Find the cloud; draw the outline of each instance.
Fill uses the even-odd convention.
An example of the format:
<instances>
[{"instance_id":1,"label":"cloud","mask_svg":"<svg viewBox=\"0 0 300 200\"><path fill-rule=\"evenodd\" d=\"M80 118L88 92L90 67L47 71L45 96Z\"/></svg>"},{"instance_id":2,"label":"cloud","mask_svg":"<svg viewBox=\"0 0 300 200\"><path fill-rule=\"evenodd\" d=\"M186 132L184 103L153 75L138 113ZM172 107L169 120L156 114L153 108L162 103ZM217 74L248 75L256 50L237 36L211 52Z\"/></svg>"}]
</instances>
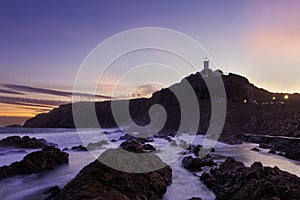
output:
<instances>
[{"instance_id":1,"label":"cloud","mask_svg":"<svg viewBox=\"0 0 300 200\"><path fill-rule=\"evenodd\" d=\"M76 93L64 91L55 90L42 88L32 87L23 85L7 84L2 84L3 87L16 91L23 92L35 93L46 94L57 96L70 97L74 96L87 97L93 97L105 99L111 99L111 97L109 96L101 95L97 95L81 93Z\"/></svg>"},{"instance_id":2,"label":"cloud","mask_svg":"<svg viewBox=\"0 0 300 200\"><path fill-rule=\"evenodd\" d=\"M45 107L49 107L58 106L64 104L69 103L71 102L65 101L54 100L46 99L36 99L28 98L14 97L0 96L0 103L11 104L15 105L32 106Z\"/></svg>"},{"instance_id":3,"label":"cloud","mask_svg":"<svg viewBox=\"0 0 300 200\"><path fill-rule=\"evenodd\" d=\"M0 89L0 93L9 94L23 95L25 94L23 93L14 91L2 89Z\"/></svg>"}]
</instances>

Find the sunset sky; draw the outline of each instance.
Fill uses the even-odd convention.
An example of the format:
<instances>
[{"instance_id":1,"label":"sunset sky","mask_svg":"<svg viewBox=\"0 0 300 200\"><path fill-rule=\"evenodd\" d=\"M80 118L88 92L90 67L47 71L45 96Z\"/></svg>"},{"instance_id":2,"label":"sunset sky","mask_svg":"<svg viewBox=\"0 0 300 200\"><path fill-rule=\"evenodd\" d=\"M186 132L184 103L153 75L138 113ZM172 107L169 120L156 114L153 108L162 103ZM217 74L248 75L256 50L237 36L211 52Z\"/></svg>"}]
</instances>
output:
<instances>
[{"instance_id":1,"label":"sunset sky","mask_svg":"<svg viewBox=\"0 0 300 200\"><path fill-rule=\"evenodd\" d=\"M141 27L162 27L177 30L193 38L203 46L210 54L219 68L225 72L233 72L245 76L253 83L270 91L279 92L300 92L300 1L294 0L284 1L250 0L214 1L183 1L169 0L163 1L121 0L99 1L55 0L48 1L32 0L21 1L13 0L0 0L0 9L0 126L17 123L23 123L24 120L42 112L46 112L61 104L71 102L74 79L81 64L90 51L98 44L110 36L129 29ZM110 91L113 86L117 72L112 70L111 74L105 78L107 84L97 90L99 100L105 100L110 99ZM164 78L164 85L149 85L142 88L135 95L140 96L147 95L163 86L167 86L179 80ZM120 97L129 98L123 92L134 85L129 84L117 87ZM195 72L187 70L186 75ZM83 90L81 95L88 95Z\"/></svg>"}]
</instances>

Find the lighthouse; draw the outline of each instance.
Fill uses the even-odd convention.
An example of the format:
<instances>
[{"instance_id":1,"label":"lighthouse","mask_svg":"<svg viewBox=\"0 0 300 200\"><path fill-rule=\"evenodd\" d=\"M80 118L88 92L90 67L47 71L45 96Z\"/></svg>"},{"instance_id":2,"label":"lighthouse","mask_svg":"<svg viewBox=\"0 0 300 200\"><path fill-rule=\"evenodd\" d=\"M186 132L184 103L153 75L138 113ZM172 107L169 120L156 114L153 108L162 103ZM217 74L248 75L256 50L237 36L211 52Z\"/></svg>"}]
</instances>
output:
<instances>
[{"instance_id":1,"label":"lighthouse","mask_svg":"<svg viewBox=\"0 0 300 200\"><path fill-rule=\"evenodd\" d=\"M204 71L207 71L209 68L209 61L206 57L204 61L203 60L204 67Z\"/></svg>"}]
</instances>

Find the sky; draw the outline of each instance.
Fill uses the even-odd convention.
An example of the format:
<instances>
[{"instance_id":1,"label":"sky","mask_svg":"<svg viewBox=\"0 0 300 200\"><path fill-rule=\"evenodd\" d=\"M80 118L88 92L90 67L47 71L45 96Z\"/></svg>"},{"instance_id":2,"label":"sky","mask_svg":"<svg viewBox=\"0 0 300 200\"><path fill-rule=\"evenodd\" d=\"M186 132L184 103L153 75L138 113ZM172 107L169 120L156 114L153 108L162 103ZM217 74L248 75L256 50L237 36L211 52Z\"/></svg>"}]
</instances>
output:
<instances>
[{"instance_id":1,"label":"sky","mask_svg":"<svg viewBox=\"0 0 300 200\"><path fill-rule=\"evenodd\" d=\"M9 124L22 123L27 119L39 113L46 112L60 105L71 102L73 86L78 70L86 57L97 45L113 35L130 29L144 27L159 27L171 29L181 32L191 37L203 46L214 60L216 67L227 73L232 72L245 76L253 83L258 86L274 92L300 92L300 20L300 1L294 0L284 1L250 0L182 1L173 0L157 1L131 0L84 1L72 0L28 0L24 1L16 0L0 0L0 126ZM122 65L121 64L113 69L104 78L102 87L97 88L98 100L109 100ZM145 85L137 90L130 97L147 96L154 91L180 81L179 78L164 76L162 83ZM135 87L133 83L119 85L116 89L120 98L129 97L126 92ZM85 90L77 96L89 97ZM195 72L189 70L185 75Z\"/></svg>"}]
</instances>

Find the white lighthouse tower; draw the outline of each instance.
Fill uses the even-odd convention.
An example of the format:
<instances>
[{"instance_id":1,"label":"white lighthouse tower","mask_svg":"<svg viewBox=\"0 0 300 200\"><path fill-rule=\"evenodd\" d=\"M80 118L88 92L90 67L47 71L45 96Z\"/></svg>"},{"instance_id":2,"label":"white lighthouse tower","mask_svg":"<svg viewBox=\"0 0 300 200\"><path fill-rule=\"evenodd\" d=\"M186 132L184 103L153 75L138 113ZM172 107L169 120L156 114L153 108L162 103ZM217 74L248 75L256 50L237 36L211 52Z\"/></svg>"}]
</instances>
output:
<instances>
[{"instance_id":1,"label":"white lighthouse tower","mask_svg":"<svg viewBox=\"0 0 300 200\"><path fill-rule=\"evenodd\" d=\"M209 61L206 57L204 61L203 60L204 67L204 71L208 71L209 69Z\"/></svg>"},{"instance_id":2,"label":"white lighthouse tower","mask_svg":"<svg viewBox=\"0 0 300 200\"><path fill-rule=\"evenodd\" d=\"M200 72L203 77L208 77L211 73L212 75L212 70L211 70L209 65L209 61L206 57L205 60L203 62L203 67L204 67L202 71Z\"/></svg>"}]
</instances>

